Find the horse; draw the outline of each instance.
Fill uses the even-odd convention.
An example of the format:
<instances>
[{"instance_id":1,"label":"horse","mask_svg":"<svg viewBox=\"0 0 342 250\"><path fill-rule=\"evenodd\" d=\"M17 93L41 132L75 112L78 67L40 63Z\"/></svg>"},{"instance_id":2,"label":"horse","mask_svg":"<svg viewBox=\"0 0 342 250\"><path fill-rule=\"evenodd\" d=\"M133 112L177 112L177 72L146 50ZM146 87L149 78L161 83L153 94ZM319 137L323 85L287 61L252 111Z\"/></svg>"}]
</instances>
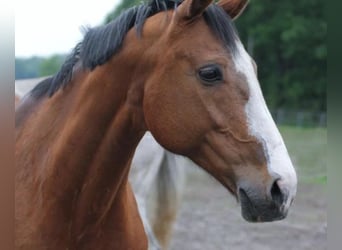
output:
<instances>
[{"instance_id":1,"label":"horse","mask_svg":"<svg viewBox=\"0 0 342 250\"><path fill-rule=\"evenodd\" d=\"M171 239L172 231L176 218L178 209L183 195L186 176L185 165L193 165L192 162L181 156L172 153L166 150L157 143L150 132L146 132L138 145L133 158L129 175L129 180L132 186L135 197L137 201L138 210L144 225L145 232L147 233L150 250L167 249ZM45 80L51 76L32 79L18 80L15 81L15 108L19 106L21 100L24 99L28 92L41 81Z\"/></svg>"},{"instance_id":2,"label":"horse","mask_svg":"<svg viewBox=\"0 0 342 250\"><path fill-rule=\"evenodd\" d=\"M261 91L256 71L256 64L246 51L239 38L232 21L240 15L247 4L247 0L222 0L217 3L207 0L187 0L181 1L156 0L129 9L109 24L88 30L82 41L78 43L54 77L43 81L35 87L16 110L16 122L15 231L15 248L29 249L148 249L148 242L128 177L129 170L135 149L146 131L150 131L158 143L169 151L187 157L219 181L240 203L242 217L249 222L267 222L285 219L296 194L297 176L282 138L269 112Z\"/></svg>"}]
</instances>

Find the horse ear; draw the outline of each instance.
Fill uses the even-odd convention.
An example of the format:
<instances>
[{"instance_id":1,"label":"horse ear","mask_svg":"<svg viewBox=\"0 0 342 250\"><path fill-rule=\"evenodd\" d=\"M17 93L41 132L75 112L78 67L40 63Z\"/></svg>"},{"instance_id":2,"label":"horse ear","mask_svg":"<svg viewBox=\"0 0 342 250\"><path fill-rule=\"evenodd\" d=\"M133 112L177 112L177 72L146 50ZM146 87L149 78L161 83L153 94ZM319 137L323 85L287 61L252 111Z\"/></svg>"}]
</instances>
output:
<instances>
[{"instance_id":1,"label":"horse ear","mask_svg":"<svg viewBox=\"0 0 342 250\"><path fill-rule=\"evenodd\" d=\"M239 17L239 16L243 11L247 5L248 4L248 0L220 0L217 4L226 11L226 12L233 20Z\"/></svg>"},{"instance_id":2,"label":"horse ear","mask_svg":"<svg viewBox=\"0 0 342 250\"><path fill-rule=\"evenodd\" d=\"M184 0L179 6L177 9L177 15L180 19L187 20L191 20L201 15L205 10L213 1L214 0Z\"/></svg>"}]
</instances>

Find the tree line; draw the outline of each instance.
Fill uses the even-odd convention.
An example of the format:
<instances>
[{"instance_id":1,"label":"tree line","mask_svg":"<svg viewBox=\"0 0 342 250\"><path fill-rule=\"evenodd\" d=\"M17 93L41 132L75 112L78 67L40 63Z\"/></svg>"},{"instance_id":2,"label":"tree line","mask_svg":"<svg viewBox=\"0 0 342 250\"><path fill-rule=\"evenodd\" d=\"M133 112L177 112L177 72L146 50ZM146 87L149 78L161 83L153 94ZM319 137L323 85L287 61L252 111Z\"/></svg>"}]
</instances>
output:
<instances>
[{"instance_id":1,"label":"tree line","mask_svg":"<svg viewBox=\"0 0 342 250\"><path fill-rule=\"evenodd\" d=\"M66 57L66 55L57 55L59 54L48 57L40 57L36 56L28 58L15 58L15 79L22 79L33 78L43 76L53 75L56 71L57 72L61 65L64 61Z\"/></svg>"},{"instance_id":2,"label":"tree line","mask_svg":"<svg viewBox=\"0 0 342 250\"><path fill-rule=\"evenodd\" d=\"M326 85L327 81L326 72L327 48L326 44L327 30L327 24L324 14L324 1L318 0L289 0L285 1L263 0L252 0L243 14L235 22L240 37L246 48L258 65L258 77L268 106L272 109L286 109L299 110L326 111ZM114 19L124 10L141 2L140 0L122 0L104 19L105 24ZM62 59L54 56L39 66L39 75L57 71ZM23 63L16 59L16 74ZM28 68L33 68L37 61L33 59Z\"/></svg>"}]
</instances>

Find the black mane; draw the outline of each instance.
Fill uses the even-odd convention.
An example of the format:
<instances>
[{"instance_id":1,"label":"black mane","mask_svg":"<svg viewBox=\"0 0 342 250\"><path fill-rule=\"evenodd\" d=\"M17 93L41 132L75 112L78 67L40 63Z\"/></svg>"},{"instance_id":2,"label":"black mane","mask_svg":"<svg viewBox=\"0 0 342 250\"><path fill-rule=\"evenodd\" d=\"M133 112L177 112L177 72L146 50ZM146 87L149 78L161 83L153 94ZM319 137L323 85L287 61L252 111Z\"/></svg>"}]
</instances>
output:
<instances>
[{"instance_id":1,"label":"black mane","mask_svg":"<svg viewBox=\"0 0 342 250\"><path fill-rule=\"evenodd\" d=\"M31 91L31 95L37 99L47 95L51 97L56 91L68 84L72 77L72 72L76 63L80 61L83 68L92 70L98 66L105 63L115 54L120 50L124 39L127 33L132 27L136 27L138 36L140 36L144 24L147 18L152 16L160 12L175 8L179 5L181 1L173 0L153 0L148 3L133 7L123 12L119 17L107 24L97 27L88 29L82 42L78 43L71 53L66 59L60 70L55 75L40 83ZM236 32L230 17L221 8L212 3L206 10L203 15L206 22L215 35L234 53L236 50Z\"/></svg>"}]
</instances>

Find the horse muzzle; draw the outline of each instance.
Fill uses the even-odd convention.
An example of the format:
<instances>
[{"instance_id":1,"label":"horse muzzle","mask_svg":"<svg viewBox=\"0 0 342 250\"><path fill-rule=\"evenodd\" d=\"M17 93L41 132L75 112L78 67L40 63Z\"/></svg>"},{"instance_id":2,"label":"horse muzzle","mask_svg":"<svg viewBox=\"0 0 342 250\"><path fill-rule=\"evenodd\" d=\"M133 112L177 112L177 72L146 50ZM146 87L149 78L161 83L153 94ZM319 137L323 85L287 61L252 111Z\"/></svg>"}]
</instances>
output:
<instances>
[{"instance_id":1,"label":"horse muzzle","mask_svg":"<svg viewBox=\"0 0 342 250\"><path fill-rule=\"evenodd\" d=\"M244 187L240 187L238 191L238 195L241 206L241 212L243 217L246 221L253 222L268 222L285 219L287 215L289 208L292 203L294 198L287 189L278 184L279 182L276 180L271 186L266 194L257 190Z\"/></svg>"}]
</instances>

